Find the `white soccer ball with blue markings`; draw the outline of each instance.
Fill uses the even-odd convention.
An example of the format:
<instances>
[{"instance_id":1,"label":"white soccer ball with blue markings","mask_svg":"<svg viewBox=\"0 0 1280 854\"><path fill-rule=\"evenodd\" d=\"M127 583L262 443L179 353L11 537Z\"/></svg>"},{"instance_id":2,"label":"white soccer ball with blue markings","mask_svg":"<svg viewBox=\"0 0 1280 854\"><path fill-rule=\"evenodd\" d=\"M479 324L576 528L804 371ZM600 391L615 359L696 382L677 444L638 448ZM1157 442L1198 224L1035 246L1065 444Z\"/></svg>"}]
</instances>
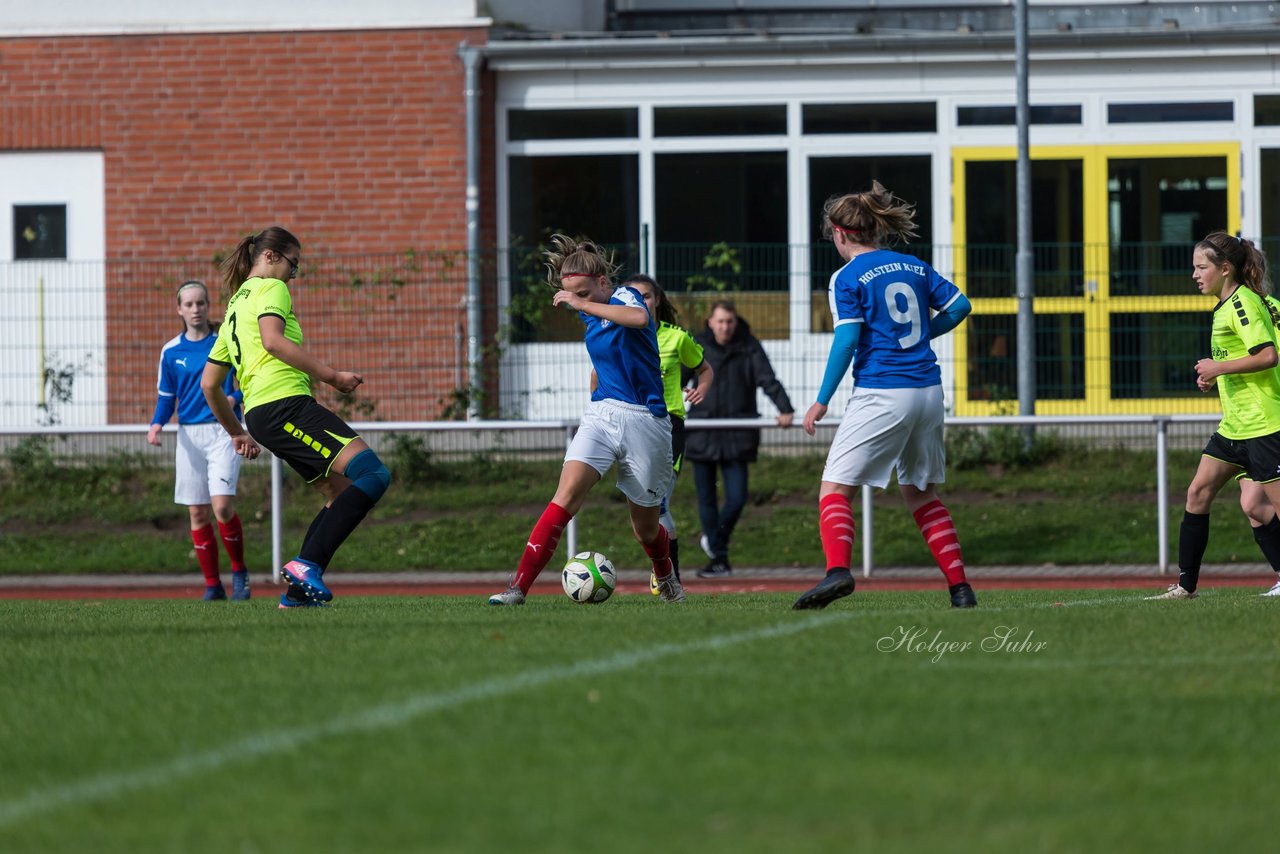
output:
<instances>
[{"instance_id":1,"label":"white soccer ball with blue markings","mask_svg":"<svg viewBox=\"0 0 1280 854\"><path fill-rule=\"evenodd\" d=\"M610 560L602 554L585 550L573 556L567 563L562 572L562 584L567 597L580 604L595 604L603 602L610 597L616 586L616 571Z\"/></svg>"}]
</instances>

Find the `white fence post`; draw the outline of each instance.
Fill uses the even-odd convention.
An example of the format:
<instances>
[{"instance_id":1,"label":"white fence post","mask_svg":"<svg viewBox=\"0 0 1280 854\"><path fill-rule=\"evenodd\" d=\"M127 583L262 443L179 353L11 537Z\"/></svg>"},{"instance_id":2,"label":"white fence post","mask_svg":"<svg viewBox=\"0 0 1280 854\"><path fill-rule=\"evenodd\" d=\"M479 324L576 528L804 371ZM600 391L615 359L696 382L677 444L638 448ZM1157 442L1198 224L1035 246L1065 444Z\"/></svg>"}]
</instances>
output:
<instances>
[{"instance_id":1,"label":"white fence post","mask_svg":"<svg viewBox=\"0 0 1280 854\"><path fill-rule=\"evenodd\" d=\"M862 550L863 560L863 578L870 578L873 565L873 488L867 484L861 486L863 534Z\"/></svg>"},{"instance_id":2,"label":"white fence post","mask_svg":"<svg viewBox=\"0 0 1280 854\"><path fill-rule=\"evenodd\" d=\"M1157 511L1158 557L1159 572L1162 576L1168 572L1169 559L1168 550L1168 493L1167 436L1169 419L1164 417L1156 417L1157 446Z\"/></svg>"},{"instance_id":3,"label":"white fence post","mask_svg":"<svg viewBox=\"0 0 1280 854\"><path fill-rule=\"evenodd\" d=\"M283 536L283 513L282 508L283 498L283 475L282 464L279 458L267 451L270 455L271 511L271 526L272 560L273 564L272 573L273 583L279 584L282 580L283 550L282 542Z\"/></svg>"}]
</instances>

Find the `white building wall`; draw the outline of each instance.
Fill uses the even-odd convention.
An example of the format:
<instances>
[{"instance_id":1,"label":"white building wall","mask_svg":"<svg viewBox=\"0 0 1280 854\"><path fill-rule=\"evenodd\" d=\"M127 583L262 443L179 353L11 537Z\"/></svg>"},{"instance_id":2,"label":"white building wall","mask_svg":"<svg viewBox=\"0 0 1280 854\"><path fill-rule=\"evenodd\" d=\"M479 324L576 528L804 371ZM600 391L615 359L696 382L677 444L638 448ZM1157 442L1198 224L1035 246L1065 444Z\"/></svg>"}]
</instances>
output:
<instances>
[{"instance_id":1,"label":"white building wall","mask_svg":"<svg viewBox=\"0 0 1280 854\"><path fill-rule=\"evenodd\" d=\"M104 159L100 152L0 154L0 292L4 309L0 314L0 426L26 426L53 422L72 425L106 424L105 330L105 220ZM65 203L67 210L67 260L14 260L13 205ZM75 374L72 402L62 404L48 396L43 371L67 368Z\"/></svg>"}]
</instances>

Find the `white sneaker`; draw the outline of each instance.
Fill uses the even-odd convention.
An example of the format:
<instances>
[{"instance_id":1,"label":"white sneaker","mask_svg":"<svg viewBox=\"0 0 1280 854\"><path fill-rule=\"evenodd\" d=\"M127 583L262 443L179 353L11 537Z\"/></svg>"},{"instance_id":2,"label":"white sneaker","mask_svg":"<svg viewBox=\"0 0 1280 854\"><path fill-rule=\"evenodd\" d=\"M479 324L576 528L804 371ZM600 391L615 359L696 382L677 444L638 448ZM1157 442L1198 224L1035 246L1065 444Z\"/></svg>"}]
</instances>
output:
<instances>
[{"instance_id":1,"label":"white sneaker","mask_svg":"<svg viewBox=\"0 0 1280 854\"><path fill-rule=\"evenodd\" d=\"M1147 600L1164 600L1193 599L1199 597L1197 592L1188 591L1176 583L1169 587L1165 593L1144 598Z\"/></svg>"},{"instance_id":2,"label":"white sneaker","mask_svg":"<svg viewBox=\"0 0 1280 854\"><path fill-rule=\"evenodd\" d=\"M705 533L700 536L700 546L708 558L714 558L715 556L710 544L709 538Z\"/></svg>"},{"instance_id":3,"label":"white sneaker","mask_svg":"<svg viewBox=\"0 0 1280 854\"><path fill-rule=\"evenodd\" d=\"M680 582L676 577L673 571L658 581L658 594L662 601L672 603L685 601L686 595Z\"/></svg>"},{"instance_id":4,"label":"white sneaker","mask_svg":"<svg viewBox=\"0 0 1280 854\"><path fill-rule=\"evenodd\" d=\"M1280 597L1280 580L1277 580L1275 584L1267 591L1258 595L1265 597Z\"/></svg>"},{"instance_id":5,"label":"white sneaker","mask_svg":"<svg viewBox=\"0 0 1280 854\"><path fill-rule=\"evenodd\" d=\"M521 605L525 603L526 595L518 586L512 586L502 592L493 595L488 598L488 605Z\"/></svg>"}]
</instances>

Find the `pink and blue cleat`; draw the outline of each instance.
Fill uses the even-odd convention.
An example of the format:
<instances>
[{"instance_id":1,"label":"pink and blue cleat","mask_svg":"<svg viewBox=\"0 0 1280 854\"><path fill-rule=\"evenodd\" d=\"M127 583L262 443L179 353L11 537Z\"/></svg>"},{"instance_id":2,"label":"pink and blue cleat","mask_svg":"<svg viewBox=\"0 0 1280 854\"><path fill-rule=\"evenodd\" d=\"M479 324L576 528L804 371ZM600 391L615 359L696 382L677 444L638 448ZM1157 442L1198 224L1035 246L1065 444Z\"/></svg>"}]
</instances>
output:
<instances>
[{"instance_id":1,"label":"pink and blue cleat","mask_svg":"<svg viewBox=\"0 0 1280 854\"><path fill-rule=\"evenodd\" d=\"M302 588L309 598L322 602L330 602L334 596L322 579L323 569L314 563L296 558L283 565L282 573L287 581L291 584Z\"/></svg>"}]
</instances>

